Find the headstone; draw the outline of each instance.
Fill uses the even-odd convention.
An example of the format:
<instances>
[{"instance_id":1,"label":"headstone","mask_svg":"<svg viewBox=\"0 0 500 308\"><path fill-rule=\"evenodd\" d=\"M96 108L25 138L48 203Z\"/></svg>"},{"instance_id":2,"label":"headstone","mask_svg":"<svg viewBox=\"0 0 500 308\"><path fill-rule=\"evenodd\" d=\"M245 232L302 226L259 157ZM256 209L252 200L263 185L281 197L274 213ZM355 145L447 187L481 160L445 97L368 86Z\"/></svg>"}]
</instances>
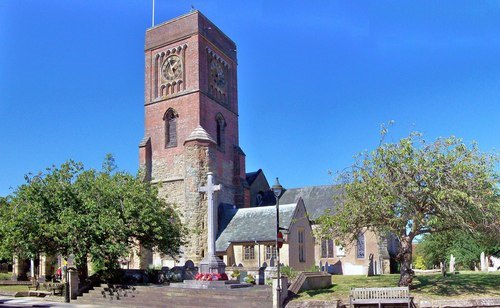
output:
<instances>
[{"instance_id":1,"label":"headstone","mask_svg":"<svg viewBox=\"0 0 500 308\"><path fill-rule=\"evenodd\" d=\"M373 276L375 275L374 270L374 257L372 253L369 254L369 255L367 267L367 277L369 276Z\"/></svg>"},{"instance_id":2,"label":"headstone","mask_svg":"<svg viewBox=\"0 0 500 308\"><path fill-rule=\"evenodd\" d=\"M454 273L455 271L455 258L452 253L450 256L450 260L449 269L450 273Z\"/></svg>"},{"instance_id":3,"label":"headstone","mask_svg":"<svg viewBox=\"0 0 500 308\"><path fill-rule=\"evenodd\" d=\"M488 270L487 265L486 257L484 252L481 252L480 257L481 271L486 271Z\"/></svg>"},{"instance_id":4,"label":"headstone","mask_svg":"<svg viewBox=\"0 0 500 308\"><path fill-rule=\"evenodd\" d=\"M208 237L207 241L208 247L208 253L200 263L200 273L224 273L226 265L224 263L220 258L215 255L215 248L217 216L217 211L214 198L215 193L221 189L221 184L215 185L213 182L213 173L208 171L207 176L207 185L199 188L199 191L207 194L208 206Z\"/></svg>"},{"instance_id":5,"label":"headstone","mask_svg":"<svg viewBox=\"0 0 500 308\"><path fill-rule=\"evenodd\" d=\"M195 266L194 267L194 262L192 260L188 260L188 262L187 260L184 266L185 268L190 269L194 268Z\"/></svg>"},{"instance_id":6,"label":"headstone","mask_svg":"<svg viewBox=\"0 0 500 308\"><path fill-rule=\"evenodd\" d=\"M189 260L185 262L184 268L184 272L183 279L192 280L196 275L198 271L198 270L195 266L193 261Z\"/></svg>"},{"instance_id":7,"label":"headstone","mask_svg":"<svg viewBox=\"0 0 500 308\"><path fill-rule=\"evenodd\" d=\"M270 267L274 267L275 265L275 261L274 257L271 257L269 264Z\"/></svg>"}]
</instances>

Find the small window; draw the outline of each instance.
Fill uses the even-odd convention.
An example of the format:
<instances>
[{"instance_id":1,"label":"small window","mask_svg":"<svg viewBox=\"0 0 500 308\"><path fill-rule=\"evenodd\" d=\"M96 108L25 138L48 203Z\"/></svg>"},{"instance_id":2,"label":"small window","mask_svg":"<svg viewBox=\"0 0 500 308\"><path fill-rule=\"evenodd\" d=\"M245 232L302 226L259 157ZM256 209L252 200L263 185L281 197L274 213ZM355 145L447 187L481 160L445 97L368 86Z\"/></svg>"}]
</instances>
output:
<instances>
[{"instance_id":1,"label":"small window","mask_svg":"<svg viewBox=\"0 0 500 308\"><path fill-rule=\"evenodd\" d=\"M216 139L217 145L219 149L224 150L225 148L225 132L226 122L223 116L219 113L216 117Z\"/></svg>"},{"instance_id":2,"label":"small window","mask_svg":"<svg viewBox=\"0 0 500 308\"><path fill-rule=\"evenodd\" d=\"M272 257L275 261L276 257L276 246L274 245L266 245L265 248L265 258L266 260L270 260Z\"/></svg>"},{"instance_id":3,"label":"small window","mask_svg":"<svg viewBox=\"0 0 500 308\"><path fill-rule=\"evenodd\" d=\"M252 245L245 245L244 247L243 245L244 251L244 260L254 260L255 258L255 247Z\"/></svg>"},{"instance_id":4,"label":"small window","mask_svg":"<svg viewBox=\"0 0 500 308\"><path fill-rule=\"evenodd\" d=\"M305 258L304 239L304 231L303 229L299 229L298 231L299 255L299 262L305 262Z\"/></svg>"},{"instance_id":5,"label":"small window","mask_svg":"<svg viewBox=\"0 0 500 308\"><path fill-rule=\"evenodd\" d=\"M365 257L365 235L362 233L361 232L358 236L356 250L356 255L358 259L364 259Z\"/></svg>"},{"instance_id":6,"label":"small window","mask_svg":"<svg viewBox=\"0 0 500 308\"><path fill-rule=\"evenodd\" d=\"M164 116L165 126L165 148L174 147L178 146L177 145L177 120L178 116L177 112L173 109L169 108L165 114Z\"/></svg>"}]
</instances>

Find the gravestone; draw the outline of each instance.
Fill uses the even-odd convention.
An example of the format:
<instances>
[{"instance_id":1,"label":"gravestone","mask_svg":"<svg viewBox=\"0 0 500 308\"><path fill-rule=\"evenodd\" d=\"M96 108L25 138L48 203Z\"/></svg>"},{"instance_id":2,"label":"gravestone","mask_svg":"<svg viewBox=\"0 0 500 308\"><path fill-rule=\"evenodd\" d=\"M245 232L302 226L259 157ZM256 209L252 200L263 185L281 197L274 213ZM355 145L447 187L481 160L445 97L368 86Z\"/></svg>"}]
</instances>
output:
<instances>
[{"instance_id":1,"label":"gravestone","mask_svg":"<svg viewBox=\"0 0 500 308\"><path fill-rule=\"evenodd\" d=\"M187 269L191 269L195 268L194 262L192 260L188 260L187 262L186 260L184 267Z\"/></svg>"},{"instance_id":2,"label":"gravestone","mask_svg":"<svg viewBox=\"0 0 500 308\"><path fill-rule=\"evenodd\" d=\"M185 262L184 268L184 272L183 279L186 280L190 280L194 279L194 278L198 271L198 270L197 266L196 268L193 261L189 260Z\"/></svg>"},{"instance_id":3,"label":"gravestone","mask_svg":"<svg viewBox=\"0 0 500 308\"><path fill-rule=\"evenodd\" d=\"M488 271L487 262L486 257L484 252L481 252L480 257L481 271Z\"/></svg>"},{"instance_id":4,"label":"gravestone","mask_svg":"<svg viewBox=\"0 0 500 308\"><path fill-rule=\"evenodd\" d=\"M374 257L372 253L369 254L367 269L367 277L369 276L373 276L375 275L374 262Z\"/></svg>"},{"instance_id":5,"label":"gravestone","mask_svg":"<svg viewBox=\"0 0 500 308\"><path fill-rule=\"evenodd\" d=\"M449 269L450 273L454 273L455 271L455 258L452 253L450 256L450 260Z\"/></svg>"}]
</instances>

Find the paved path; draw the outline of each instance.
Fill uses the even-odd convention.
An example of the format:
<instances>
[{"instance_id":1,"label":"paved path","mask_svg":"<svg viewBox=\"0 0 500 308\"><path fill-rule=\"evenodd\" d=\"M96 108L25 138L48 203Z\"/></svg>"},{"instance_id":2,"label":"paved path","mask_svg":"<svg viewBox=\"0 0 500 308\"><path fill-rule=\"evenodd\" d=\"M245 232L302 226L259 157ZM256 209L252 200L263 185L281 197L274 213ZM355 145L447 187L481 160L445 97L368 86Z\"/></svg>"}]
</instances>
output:
<instances>
[{"instance_id":1,"label":"paved path","mask_svg":"<svg viewBox=\"0 0 500 308\"><path fill-rule=\"evenodd\" d=\"M27 297L14 297L0 296L0 308L9 307L67 307L65 308L74 307L98 307L91 305L78 305L65 303L53 302L47 301L39 298Z\"/></svg>"}]
</instances>

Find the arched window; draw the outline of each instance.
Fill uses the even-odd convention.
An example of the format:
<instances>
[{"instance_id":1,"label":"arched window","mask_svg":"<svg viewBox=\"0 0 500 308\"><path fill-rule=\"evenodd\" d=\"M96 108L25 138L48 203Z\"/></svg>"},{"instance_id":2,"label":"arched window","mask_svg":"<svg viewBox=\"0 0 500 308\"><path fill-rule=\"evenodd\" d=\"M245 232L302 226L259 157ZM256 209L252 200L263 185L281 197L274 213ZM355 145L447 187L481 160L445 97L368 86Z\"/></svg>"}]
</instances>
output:
<instances>
[{"instance_id":1,"label":"arched window","mask_svg":"<svg viewBox=\"0 0 500 308\"><path fill-rule=\"evenodd\" d=\"M177 145L177 120L178 116L177 112L173 109L169 108L165 114L163 120L164 118L165 124L165 148L178 146Z\"/></svg>"},{"instance_id":2,"label":"arched window","mask_svg":"<svg viewBox=\"0 0 500 308\"><path fill-rule=\"evenodd\" d=\"M217 146L222 150L224 150L225 146L225 131L226 123L224 117L219 112L216 117L216 125L217 137L216 142L217 140Z\"/></svg>"},{"instance_id":3,"label":"arched window","mask_svg":"<svg viewBox=\"0 0 500 308\"><path fill-rule=\"evenodd\" d=\"M356 257L359 259L364 259L365 257L365 235L362 233L361 232L358 236L356 248Z\"/></svg>"}]
</instances>

